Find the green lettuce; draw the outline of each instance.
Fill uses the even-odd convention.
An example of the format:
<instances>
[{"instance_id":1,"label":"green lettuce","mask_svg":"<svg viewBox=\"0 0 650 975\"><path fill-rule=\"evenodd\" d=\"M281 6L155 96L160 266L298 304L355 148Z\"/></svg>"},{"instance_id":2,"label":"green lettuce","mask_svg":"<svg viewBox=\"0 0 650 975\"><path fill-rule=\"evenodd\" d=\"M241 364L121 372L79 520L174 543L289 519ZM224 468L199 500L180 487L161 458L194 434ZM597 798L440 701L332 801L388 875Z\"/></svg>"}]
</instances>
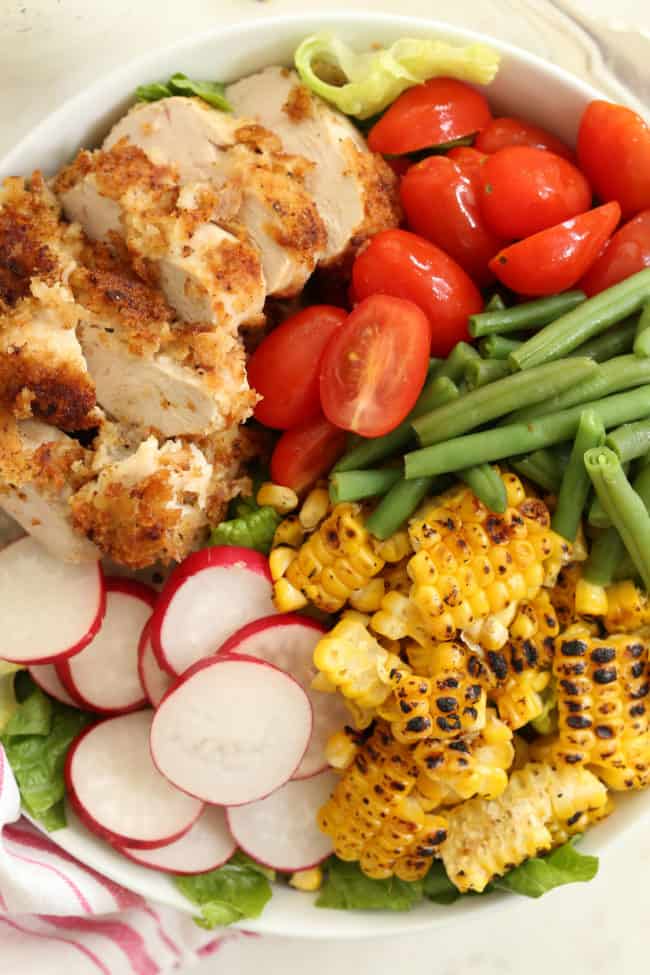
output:
<instances>
[{"instance_id":1,"label":"green lettuce","mask_svg":"<svg viewBox=\"0 0 650 975\"><path fill-rule=\"evenodd\" d=\"M19 787L23 807L50 831L66 826L63 805L65 789L63 771L68 748L79 733L93 718L90 714L67 706L51 698L37 687L26 672L20 672L15 679L15 709L2 731L0 738Z\"/></svg>"},{"instance_id":2,"label":"green lettuce","mask_svg":"<svg viewBox=\"0 0 650 975\"><path fill-rule=\"evenodd\" d=\"M212 529L209 542L210 546L225 545L240 546L256 550L266 555L270 552L275 531L280 521L279 517L272 507L256 507L233 519L225 521Z\"/></svg>"},{"instance_id":3,"label":"green lettuce","mask_svg":"<svg viewBox=\"0 0 650 975\"><path fill-rule=\"evenodd\" d=\"M576 836L544 857L533 857L493 882L493 888L501 890L505 890L536 899L556 887L571 883L591 881L598 872L599 861L597 857L580 853L573 844L580 838Z\"/></svg>"},{"instance_id":4,"label":"green lettuce","mask_svg":"<svg viewBox=\"0 0 650 975\"><path fill-rule=\"evenodd\" d=\"M178 72L169 78L168 82L155 82L139 86L136 90L137 100L151 102L176 95L200 98L215 108L228 112L232 111L232 107L225 97L225 87L223 83L210 81L197 81L189 79L185 74Z\"/></svg>"},{"instance_id":5,"label":"green lettuce","mask_svg":"<svg viewBox=\"0 0 650 975\"><path fill-rule=\"evenodd\" d=\"M1 734L15 712L18 706L14 690L14 673L0 671L0 734Z\"/></svg>"},{"instance_id":6,"label":"green lettuce","mask_svg":"<svg viewBox=\"0 0 650 975\"><path fill-rule=\"evenodd\" d=\"M477 84L489 84L496 75L500 60L497 52L480 43L462 47L451 45L443 41L402 38L389 47L358 54L337 37L327 32L308 36L295 51L295 65L304 85L345 113L363 120L384 110L405 90L436 76L446 76Z\"/></svg>"},{"instance_id":7,"label":"green lettuce","mask_svg":"<svg viewBox=\"0 0 650 975\"><path fill-rule=\"evenodd\" d=\"M228 925L246 918L257 918L272 895L271 884L275 876L274 872L254 862L239 850L225 865L208 873L192 876L175 876L173 880L177 888L193 903L200 907L201 915L195 919L199 925L208 929Z\"/></svg>"},{"instance_id":8,"label":"green lettuce","mask_svg":"<svg viewBox=\"0 0 650 975\"><path fill-rule=\"evenodd\" d=\"M326 874L322 888L316 901L316 907L353 910L377 910L408 911L422 899L422 882L405 882L395 877L379 880L367 877L356 862L346 862L332 856L327 862Z\"/></svg>"},{"instance_id":9,"label":"green lettuce","mask_svg":"<svg viewBox=\"0 0 650 975\"><path fill-rule=\"evenodd\" d=\"M540 735L548 735L557 730L558 721L556 688L554 678L551 681L542 693L543 709L541 713L534 719L530 723L533 729Z\"/></svg>"}]
</instances>

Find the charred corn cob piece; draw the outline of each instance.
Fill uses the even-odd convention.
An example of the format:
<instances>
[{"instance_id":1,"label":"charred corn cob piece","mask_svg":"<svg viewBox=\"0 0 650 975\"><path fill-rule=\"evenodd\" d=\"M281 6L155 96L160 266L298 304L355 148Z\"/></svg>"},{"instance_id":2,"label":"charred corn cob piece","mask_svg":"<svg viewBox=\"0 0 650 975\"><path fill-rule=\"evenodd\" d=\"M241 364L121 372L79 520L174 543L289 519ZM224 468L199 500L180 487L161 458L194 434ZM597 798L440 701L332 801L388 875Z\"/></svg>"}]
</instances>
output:
<instances>
[{"instance_id":1,"label":"charred corn cob piece","mask_svg":"<svg viewBox=\"0 0 650 975\"><path fill-rule=\"evenodd\" d=\"M608 609L608 599L605 587L590 582L584 578L580 578L577 583L575 593L575 611L580 616L606 616Z\"/></svg>"},{"instance_id":2,"label":"charred corn cob piece","mask_svg":"<svg viewBox=\"0 0 650 975\"><path fill-rule=\"evenodd\" d=\"M514 474L503 475L510 505L503 515L490 512L466 486L456 487L435 499L412 520L409 526L411 543L416 553L409 561L408 572L413 583L411 597L429 634L439 640L452 640L459 631L466 631L472 639L482 642L486 621L495 620L494 634L485 633L496 649L505 643L508 625L519 601L536 595L544 580L544 563L558 548L557 536L550 528L550 515L543 500L526 496L522 484ZM499 619L501 613L509 614L509 618Z\"/></svg>"},{"instance_id":3,"label":"charred corn cob piece","mask_svg":"<svg viewBox=\"0 0 650 975\"><path fill-rule=\"evenodd\" d=\"M485 727L476 736L443 741L432 737L419 742L414 748L414 758L419 771L418 790L434 808L439 805L452 805L476 795L496 798L507 786L507 769L511 766L514 756L512 741L512 731L498 719L494 710L487 708Z\"/></svg>"},{"instance_id":4,"label":"charred corn cob piece","mask_svg":"<svg viewBox=\"0 0 650 975\"><path fill-rule=\"evenodd\" d=\"M372 540L363 523L360 506L349 504L338 504L300 547L295 558L289 564L283 577L275 583L275 600L279 611L285 611L284 598L287 587L280 585L284 579L293 590L302 593L305 599L326 612L336 612L347 604L353 592L363 589L383 568L385 561L377 554ZM299 517L309 501L308 497ZM314 507L319 501L318 497L314 502Z\"/></svg>"},{"instance_id":5,"label":"charred corn cob piece","mask_svg":"<svg viewBox=\"0 0 650 975\"><path fill-rule=\"evenodd\" d=\"M476 733L484 727L486 719L486 705L487 669L480 656L460 642L437 643L431 640L426 647L411 641L406 647L406 657L415 674L429 678L430 689L429 700L429 713L432 719L431 729L427 737L445 739Z\"/></svg>"},{"instance_id":6,"label":"charred corn cob piece","mask_svg":"<svg viewBox=\"0 0 650 975\"><path fill-rule=\"evenodd\" d=\"M647 594L639 589L632 580L626 580L613 584L607 588L607 609L603 621L605 626L609 632L624 632L631 633L642 629L650 625L650 605Z\"/></svg>"},{"instance_id":7,"label":"charred corn cob piece","mask_svg":"<svg viewBox=\"0 0 650 975\"><path fill-rule=\"evenodd\" d=\"M614 811L615 806L612 796L608 794L605 804L596 808L587 809L583 811L577 810L567 821L553 821L548 824L554 846L558 846L567 842L572 836L583 833L588 829L602 821Z\"/></svg>"},{"instance_id":8,"label":"charred corn cob piece","mask_svg":"<svg viewBox=\"0 0 650 975\"><path fill-rule=\"evenodd\" d=\"M572 562L562 568L553 586L550 590L550 599L557 616L562 631L576 622L582 622L595 632L597 627L591 625L591 621L582 619L581 613L587 613L586 609L579 610L577 603L578 588L582 580L580 564L576 562ZM594 601L589 604L592 611L589 615L597 615L593 610L598 605ZM583 601L586 594L586 589L581 587Z\"/></svg>"},{"instance_id":9,"label":"charred corn cob piece","mask_svg":"<svg viewBox=\"0 0 650 975\"><path fill-rule=\"evenodd\" d=\"M594 638L586 627L576 624L564 633L558 643L553 667L557 686L558 734L552 748L558 762L573 765L590 765L608 786L615 790L642 788L650 784L650 671L648 642L636 634L612 634L602 639Z\"/></svg>"},{"instance_id":10,"label":"charred corn cob piece","mask_svg":"<svg viewBox=\"0 0 650 975\"><path fill-rule=\"evenodd\" d=\"M522 769L513 773L506 789L496 800L471 799L448 813L448 837L441 850L441 856L450 879L460 891L482 891L491 880L527 859L550 849L560 838L572 819L603 808L607 802L607 792L602 783L588 769L566 767L554 768L547 764L530 763Z\"/></svg>"},{"instance_id":11,"label":"charred corn cob piece","mask_svg":"<svg viewBox=\"0 0 650 975\"><path fill-rule=\"evenodd\" d=\"M411 639L426 646L431 640L418 609L414 604L409 595L397 590L388 590L383 598L379 610L371 617L371 627L380 636L393 640Z\"/></svg>"},{"instance_id":12,"label":"charred corn cob piece","mask_svg":"<svg viewBox=\"0 0 650 975\"><path fill-rule=\"evenodd\" d=\"M318 824L321 830L332 838L335 853L343 860L359 861L361 869L370 877L381 879L394 875L406 880L413 880L424 875L446 835L444 818L426 813L413 793L417 775L411 749L395 740L385 724L378 722L371 736L361 748L337 785L332 796L318 813Z\"/></svg>"}]
</instances>

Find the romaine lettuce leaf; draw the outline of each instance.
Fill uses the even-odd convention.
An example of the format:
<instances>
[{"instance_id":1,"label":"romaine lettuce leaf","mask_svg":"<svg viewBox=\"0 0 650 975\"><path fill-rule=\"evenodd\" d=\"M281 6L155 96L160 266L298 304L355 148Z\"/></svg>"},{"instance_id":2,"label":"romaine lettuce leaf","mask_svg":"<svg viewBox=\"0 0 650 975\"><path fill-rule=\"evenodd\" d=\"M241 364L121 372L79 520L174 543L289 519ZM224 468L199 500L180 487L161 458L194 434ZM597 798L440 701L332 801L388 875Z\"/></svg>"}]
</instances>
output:
<instances>
[{"instance_id":1,"label":"romaine lettuce leaf","mask_svg":"<svg viewBox=\"0 0 650 975\"><path fill-rule=\"evenodd\" d=\"M275 531L281 519L271 507L259 507L254 510L250 510L244 515L221 523L212 530L209 544L213 546L220 545L240 546L256 550L263 554L269 554Z\"/></svg>"},{"instance_id":2,"label":"romaine lettuce leaf","mask_svg":"<svg viewBox=\"0 0 650 975\"><path fill-rule=\"evenodd\" d=\"M197 96L212 106L223 111L229 112L233 109L225 97L225 85L219 82L190 80L185 74L177 72L166 82L155 82L139 86L136 90L136 97L141 101L155 101L176 95L185 96Z\"/></svg>"},{"instance_id":3,"label":"romaine lettuce leaf","mask_svg":"<svg viewBox=\"0 0 650 975\"><path fill-rule=\"evenodd\" d=\"M18 706L14 690L14 673L5 673L0 675L0 735L14 714Z\"/></svg>"},{"instance_id":4,"label":"romaine lettuce leaf","mask_svg":"<svg viewBox=\"0 0 650 975\"><path fill-rule=\"evenodd\" d=\"M324 882L315 905L324 908L343 909L408 911L421 900L423 891L421 882L406 882L394 877L382 880L372 879L363 874L357 862L346 862L332 856L327 862Z\"/></svg>"},{"instance_id":5,"label":"romaine lettuce leaf","mask_svg":"<svg viewBox=\"0 0 650 975\"><path fill-rule=\"evenodd\" d=\"M295 66L304 84L317 94L347 114L363 120L384 110L406 89L436 76L446 76L477 84L488 84L495 78L500 59L497 52L480 43L462 47L451 45L443 41L406 38L396 41L391 47L358 54L336 36L328 33L320 33L307 37L295 51Z\"/></svg>"},{"instance_id":6,"label":"romaine lettuce leaf","mask_svg":"<svg viewBox=\"0 0 650 975\"><path fill-rule=\"evenodd\" d=\"M537 898L558 886L578 882L586 882L592 880L598 872L599 861L597 857L583 854L576 850L574 844L580 838L576 836L544 857L534 857L508 872L505 876L496 879L493 883L493 887L500 890L505 890L530 897Z\"/></svg>"},{"instance_id":7,"label":"romaine lettuce leaf","mask_svg":"<svg viewBox=\"0 0 650 975\"><path fill-rule=\"evenodd\" d=\"M231 924L244 918L254 918L259 916L272 894L270 883L274 878L274 872L262 867L238 850L226 864L215 870L197 876L175 876L173 880L178 889L193 903L201 908L201 916L195 919L199 925L208 929Z\"/></svg>"}]
</instances>

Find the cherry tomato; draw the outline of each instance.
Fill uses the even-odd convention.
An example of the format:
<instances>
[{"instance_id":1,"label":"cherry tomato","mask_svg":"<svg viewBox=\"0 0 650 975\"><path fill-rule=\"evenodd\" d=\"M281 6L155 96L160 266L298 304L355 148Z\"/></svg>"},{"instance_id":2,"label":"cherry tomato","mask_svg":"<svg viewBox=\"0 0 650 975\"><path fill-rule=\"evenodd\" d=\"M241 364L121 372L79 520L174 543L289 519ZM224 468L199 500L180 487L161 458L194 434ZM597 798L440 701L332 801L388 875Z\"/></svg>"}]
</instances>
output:
<instances>
[{"instance_id":1,"label":"cherry tomato","mask_svg":"<svg viewBox=\"0 0 650 975\"><path fill-rule=\"evenodd\" d=\"M276 445L271 458L270 471L272 481L291 488L299 494L311 486L318 478L327 473L344 451L346 444L346 433L321 416L283 433Z\"/></svg>"},{"instance_id":2,"label":"cherry tomato","mask_svg":"<svg viewBox=\"0 0 650 975\"><path fill-rule=\"evenodd\" d=\"M500 117L492 120L479 133L475 141L475 148L485 153L491 154L508 146L520 145L549 150L571 161L575 160L574 154L570 148L557 137L543 128L518 118L510 117Z\"/></svg>"},{"instance_id":3,"label":"cherry tomato","mask_svg":"<svg viewBox=\"0 0 650 975\"><path fill-rule=\"evenodd\" d=\"M638 114L626 107L599 100L591 102L583 114L579 129L577 150L580 165L596 192L603 202L615 200L620 204L623 216L628 217L650 207L650 128Z\"/></svg>"},{"instance_id":4,"label":"cherry tomato","mask_svg":"<svg viewBox=\"0 0 650 975\"><path fill-rule=\"evenodd\" d=\"M343 327L333 334L321 359L320 386L322 408L327 418L338 427L369 437L381 436L395 428L413 408L427 375L430 334L429 323L423 311L412 302L386 295L375 294L360 302L350 314Z\"/></svg>"},{"instance_id":5,"label":"cherry tomato","mask_svg":"<svg viewBox=\"0 0 650 975\"><path fill-rule=\"evenodd\" d=\"M592 195L588 182L579 169L565 159L549 151L525 146L509 146L490 155L480 169L480 207L487 225L493 232L505 239L524 238L585 212L591 207Z\"/></svg>"},{"instance_id":6,"label":"cherry tomato","mask_svg":"<svg viewBox=\"0 0 650 975\"><path fill-rule=\"evenodd\" d=\"M612 202L538 233L503 250L490 262L490 266L501 282L521 295L536 296L549 295L572 287L593 264L620 219L620 208L616 202Z\"/></svg>"},{"instance_id":7,"label":"cherry tomato","mask_svg":"<svg viewBox=\"0 0 650 975\"><path fill-rule=\"evenodd\" d=\"M340 327L347 317L345 310L330 305L316 305L305 309L287 319L267 336L254 353L248 363L248 376L251 387L264 397L255 408L255 417L266 426L279 429L287 429L318 417L321 413L318 376L320 359L325 345L335 330Z\"/></svg>"},{"instance_id":8,"label":"cherry tomato","mask_svg":"<svg viewBox=\"0 0 650 975\"><path fill-rule=\"evenodd\" d=\"M489 261L503 245L504 241L489 230L479 208L475 184L471 176L466 175L460 165L446 156L431 156L410 168L400 183L401 198L409 227L444 250L482 287L494 279L487 266Z\"/></svg>"},{"instance_id":9,"label":"cherry tomato","mask_svg":"<svg viewBox=\"0 0 650 975\"><path fill-rule=\"evenodd\" d=\"M455 261L432 243L419 236L400 229L382 231L373 237L368 246L355 260L352 271L353 293L358 301L376 293L388 294L415 302L428 317L432 329L431 354L445 357L457 342L468 338L467 321L469 315L482 310L483 304L480 293L471 279Z\"/></svg>"},{"instance_id":10,"label":"cherry tomato","mask_svg":"<svg viewBox=\"0 0 650 975\"><path fill-rule=\"evenodd\" d=\"M390 154L402 154L437 145L447 143L474 133L485 126L491 118L489 106L484 96L466 83L448 78L434 78L427 82L408 89L396 100L368 133L368 145L372 151Z\"/></svg>"},{"instance_id":11,"label":"cherry tomato","mask_svg":"<svg viewBox=\"0 0 650 975\"><path fill-rule=\"evenodd\" d=\"M589 297L618 283L633 274L650 266L650 209L643 211L623 226L614 234L604 250L578 285Z\"/></svg>"},{"instance_id":12,"label":"cherry tomato","mask_svg":"<svg viewBox=\"0 0 650 975\"><path fill-rule=\"evenodd\" d=\"M449 151L446 156L458 165L466 176L474 180L478 177L481 165L487 160L488 155L479 151L472 147L460 146Z\"/></svg>"}]
</instances>

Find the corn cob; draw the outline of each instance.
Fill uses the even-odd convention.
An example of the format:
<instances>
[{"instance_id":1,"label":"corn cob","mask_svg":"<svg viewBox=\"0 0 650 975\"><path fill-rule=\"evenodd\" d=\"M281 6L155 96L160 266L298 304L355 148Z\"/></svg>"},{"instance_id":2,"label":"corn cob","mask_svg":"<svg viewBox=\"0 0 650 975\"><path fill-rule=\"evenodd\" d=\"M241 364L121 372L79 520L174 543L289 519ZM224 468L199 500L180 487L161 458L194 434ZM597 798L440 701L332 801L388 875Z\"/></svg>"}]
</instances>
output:
<instances>
[{"instance_id":1,"label":"corn cob","mask_svg":"<svg viewBox=\"0 0 650 975\"><path fill-rule=\"evenodd\" d=\"M642 788L650 784L650 718L646 701L650 693L650 666L648 660L648 644L638 634L613 634L603 639L594 638L586 627L576 624L564 633L558 644L554 667L557 685L558 717L558 737L550 746L557 761L573 765L590 765L608 786L615 790ZM543 743L538 747L548 754L548 743Z\"/></svg>"},{"instance_id":2,"label":"corn cob","mask_svg":"<svg viewBox=\"0 0 650 975\"><path fill-rule=\"evenodd\" d=\"M638 631L650 624L650 605L647 594L639 589L632 580L626 580L613 584L607 588L607 610L603 620L605 626L609 632L623 632L630 633Z\"/></svg>"},{"instance_id":3,"label":"corn cob","mask_svg":"<svg viewBox=\"0 0 650 975\"><path fill-rule=\"evenodd\" d=\"M579 564L574 562L562 568L553 587L550 592L550 599L556 613L561 629L567 628L579 618L576 608L576 589L581 577L581 570Z\"/></svg>"},{"instance_id":4,"label":"corn cob","mask_svg":"<svg viewBox=\"0 0 650 975\"><path fill-rule=\"evenodd\" d=\"M408 569L413 585L410 598L418 609L427 632L437 640L451 640L461 629L483 645L486 639L493 650L503 645L507 637L507 627L519 601L536 595L544 580L544 564L561 546L551 529L548 509L540 499L526 496L520 480L513 474L503 475L509 506L503 515L492 514L466 486L458 486L435 499L412 520L409 527L411 543L416 553L409 561ZM507 614L500 620L498 614Z\"/></svg>"},{"instance_id":5,"label":"corn cob","mask_svg":"<svg viewBox=\"0 0 650 975\"><path fill-rule=\"evenodd\" d=\"M514 756L511 730L498 719L493 709L487 709L485 726L477 736L444 741L432 738L421 741L414 748L414 759L419 771L418 790L432 809L440 805L451 805L475 795L495 797L501 794L507 785L507 769L511 766Z\"/></svg>"},{"instance_id":6,"label":"corn cob","mask_svg":"<svg viewBox=\"0 0 650 975\"><path fill-rule=\"evenodd\" d=\"M512 775L505 791L497 800L473 799L448 812L448 837L441 850L441 856L450 879L462 892L483 890L491 880L527 859L551 848L572 828L569 824L585 814L591 815L607 805L607 792L602 783L587 769L566 767L554 768L547 764L531 763Z\"/></svg>"},{"instance_id":7,"label":"corn cob","mask_svg":"<svg viewBox=\"0 0 650 975\"><path fill-rule=\"evenodd\" d=\"M395 875L404 880L414 880L426 873L437 850L446 837L445 820L441 817L427 814L413 793L417 775L411 749L395 741L386 725L378 723L370 737L361 748L337 785L332 796L318 813L318 824L321 830L332 837L335 854L344 860L358 860L361 868L368 876L381 879Z\"/></svg>"},{"instance_id":8,"label":"corn cob","mask_svg":"<svg viewBox=\"0 0 650 975\"><path fill-rule=\"evenodd\" d=\"M363 589L383 568L385 560L378 555L372 540L363 523L360 506L351 504L338 504L302 545L286 569L283 577L276 581L274 589L276 606L281 611L288 610L287 601L292 601L291 609L295 608L296 592L301 594L305 603L309 601L326 612L337 612L345 606L353 592ZM308 498L300 513L299 519L308 503ZM321 505L318 497L312 506ZM313 521L310 514L309 525ZM301 524L306 527L304 519Z\"/></svg>"},{"instance_id":9,"label":"corn cob","mask_svg":"<svg viewBox=\"0 0 650 975\"><path fill-rule=\"evenodd\" d=\"M479 656L460 642L440 643L430 642L426 647L414 642L406 644L406 657L415 674L430 678L429 712L432 718L432 729L428 736L443 739L476 733L484 727L486 718L486 688L488 684L486 668ZM399 737L394 727L393 732Z\"/></svg>"},{"instance_id":10,"label":"corn cob","mask_svg":"<svg viewBox=\"0 0 650 975\"><path fill-rule=\"evenodd\" d=\"M573 835L583 834L586 830L604 820L614 811L615 805L612 797L608 794L605 804L594 809L588 809L581 812L577 811L567 820L563 822L553 821L548 824L554 846L564 845Z\"/></svg>"}]
</instances>

